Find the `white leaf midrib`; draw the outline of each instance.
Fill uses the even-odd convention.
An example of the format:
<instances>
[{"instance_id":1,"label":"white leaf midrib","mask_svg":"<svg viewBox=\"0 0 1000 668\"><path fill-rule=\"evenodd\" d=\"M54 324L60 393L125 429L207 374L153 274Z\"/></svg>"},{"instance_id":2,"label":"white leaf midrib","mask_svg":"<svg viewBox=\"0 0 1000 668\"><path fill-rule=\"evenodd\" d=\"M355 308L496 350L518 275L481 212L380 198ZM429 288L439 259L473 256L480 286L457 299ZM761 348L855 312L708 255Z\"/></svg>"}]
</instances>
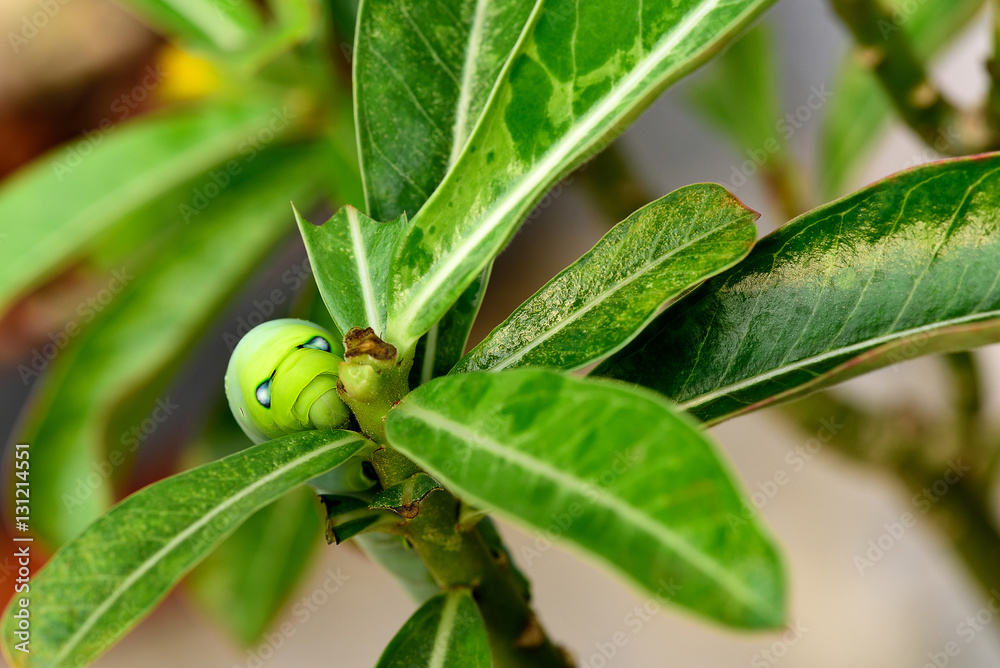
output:
<instances>
[{"instance_id":1,"label":"white leaf midrib","mask_svg":"<svg viewBox=\"0 0 1000 668\"><path fill-rule=\"evenodd\" d=\"M606 98L590 109L566 135L552 146L542 159L521 176L513 190L501 198L469 236L465 237L421 283L393 324L397 326L401 324L408 329L410 324L471 252L505 220L536 188L539 181L538 176L557 172L562 163L579 143L585 143L592 131L610 116L622 103L686 37L693 33L702 20L720 5L723 0L706 0L675 27L638 66L627 74ZM410 340L413 334L408 331L402 336L396 336L401 340ZM526 32L511 54L520 50Z\"/></svg>"},{"instance_id":2,"label":"white leaf midrib","mask_svg":"<svg viewBox=\"0 0 1000 668\"><path fill-rule=\"evenodd\" d=\"M358 439L355 435L330 443L297 458L255 481L224 500L175 536L156 552L144 561L97 606L73 635L69 639L52 662L57 666L73 651L86 634L114 604L120 598L142 577L159 563L167 555L225 511L257 490L288 472L336 448Z\"/></svg>"},{"instance_id":3,"label":"white leaf midrib","mask_svg":"<svg viewBox=\"0 0 1000 668\"><path fill-rule=\"evenodd\" d=\"M570 492L586 497L592 502L653 536L676 553L679 557L753 609L758 610L768 607L758 594L736 579L717 561L684 540L681 536L632 505L609 493L601 487L590 485L543 460L537 459L522 451L509 447L446 417L442 414L423 408L411 400L401 410L427 425L432 429L445 432L464 442L473 444L493 455L539 477L545 477ZM418 461L424 458L414 455ZM476 495L466 489L468 495Z\"/></svg>"},{"instance_id":4,"label":"white leaf midrib","mask_svg":"<svg viewBox=\"0 0 1000 668\"><path fill-rule=\"evenodd\" d=\"M677 254L690 248L711 236L721 233L732 225L725 225L714 229L687 241L682 245L654 258L620 281L614 282L554 326L544 331L526 344L521 346L488 368L492 370L501 370L516 362L574 322L587 315L614 294L623 290L635 281L646 276L664 264ZM571 271L572 267L561 273L560 277ZM519 311L525 307L519 307Z\"/></svg>"},{"instance_id":5,"label":"white leaf midrib","mask_svg":"<svg viewBox=\"0 0 1000 668\"><path fill-rule=\"evenodd\" d=\"M452 633L455 627L457 608L459 601L459 594L451 592L446 595L430 656L426 668L444 668L448 655L448 647Z\"/></svg>"},{"instance_id":6,"label":"white leaf midrib","mask_svg":"<svg viewBox=\"0 0 1000 668\"><path fill-rule=\"evenodd\" d=\"M364 239L360 227L357 211L352 207L348 206L346 210L349 228L355 259L366 317L369 325L379 334L384 333L375 296L375 290L372 280Z\"/></svg>"},{"instance_id":7,"label":"white leaf midrib","mask_svg":"<svg viewBox=\"0 0 1000 668\"><path fill-rule=\"evenodd\" d=\"M451 170L461 153L470 135L467 131L469 113L472 103L472 95L476 69L476 61L478 57L485 27L485 22L488 6L491 0L477 0L462 70L460 88L453 131L452 145L445 174Z\"/></svg>"},{"instance_id":8,"label":"white leaf midrib","mask_svg":"<svg viewBox=\"0 0 1000 668\"><path fill-rule=\"evenodd\" d=\"M780 366L742 381L715 389L678 404L680 408L689 411L716 399L740 390L780 377L784 375L842 355L859 352L901 339L948 327L994 318L1000 318L1000 311L987 311L941 321L868 339L851 345L829 350L824 353L801 359L793 363Z\"/></svg>"}]
</instances>

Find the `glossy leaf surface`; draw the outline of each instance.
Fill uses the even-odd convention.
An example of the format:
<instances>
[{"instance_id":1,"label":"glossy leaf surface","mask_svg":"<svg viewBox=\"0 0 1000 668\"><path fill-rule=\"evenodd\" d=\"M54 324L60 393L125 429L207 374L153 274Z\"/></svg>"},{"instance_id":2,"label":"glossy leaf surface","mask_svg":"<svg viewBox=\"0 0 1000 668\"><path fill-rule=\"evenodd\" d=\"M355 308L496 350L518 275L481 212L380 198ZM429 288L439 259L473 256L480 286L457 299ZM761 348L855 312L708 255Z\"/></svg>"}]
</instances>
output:
<instances>
[{"instance_id":1,"label":"glossy leaf surface","mask_svg":"<svg viewBox=\"0 0 1000 668\"><path fill-rule=\"evenodd\" d=\"M497 77L535 4L534 0L368 0L361 5L354 71L358 139L369 214L377 220L392 220L405 213L410 219L429 197L458 156L475 125Z\"/></svg>"},{"instance_id":2,"label":"glossy leaf surface","mask_svg":"<svg viewBox=\"0 0 1000 668\"><path fill-rule=\"evenodd\" d=\"M755 215L722 187L711 183L684 187L644 207L611 230L594 248L535 293L456 366L455 371L498 370L528 365L576 369L620 348L648 323L662 305L698 283L732 265L749 252L756 239Z\"/></svg>"},{"instance_id":3,"label":"glossy leaf surface","mask_svg":"<svg viewBox=\"0 0 1000 668\"><path fill-rule=\"evenodd\" d=\"M312 225L294 212L323 298L339 330L344 333L355 327L371 327L379 335L384 334L389 265L396 242L406 222L404 217L390 223L381 223L369 218L351 206L345 206L323 225Z\"/></svg>"},{"instance_id":4,"label":"glossy leaf surface","mask_svg":"<svg viewBox=\"0 0 1000 668\"><path fill-rule=\"evenodd\" d=\"M290 196L310 201L320 190L311 177L316 171L316 155L310 151L294 150L259 156L230 188L166 243L163 253L135 274L125 269L112 276L102 294L80 305L68 346L53 362L32 405L21 438L33 444L36 454L32 465L34 530L54 548L75 535L110 506L114 498L114 482L126 473L131 456L150 435L141 428L156 400L160 400L161 422L184 402L179 396L162 396L169 378L177 371L177 361L189 353L189 344L218 317L218 309L242 284L280 239L292 230L292 216L287 203Z\"/></svg>"},{"instance_id":5,"label":"glossy leaf surface","mask_svg":"<svg viewBox=\"0 0 1000 668\"><path fill-rule=\"evenodd\" d=\"M323 526L319 516L315 494L306 486L301 486L256 511L196 566L184 581L184 589L210 617L243 646L250 647L269 629L295 588L306 574L318 547L322 544ZM196 446L197 456L206 463L243 450L251 444L223 403Z\"/></svg>"},{"instance_id":6,"label":"glossy leaf surface","mask_svg":"<svg viewBox=\"0 0 1000 668\"><path fill-rule=\"evenodd\" d=\"M1000 153L936 163L902 173L804 215L760 241L745 261L711 280L664 312L628 346L600 366L594 373L645 385L662 392L704 421L714 422L844 380L860 373L904 359L942 350L967 348L997 339L1000 314Z\"/></svg>"},{"instance_id":7,"label":"glossy leaf surface","mask_svg":"<svg viewBox=\"0 0 1000 668\"><path fill-rule=\"evenodd\" d=\"M429 599L411 616L385 649L375 668L411 668L418 666L425 668L490 668L492 664L488 639L484 623L476 605L469 591L462 589L442 592Z\"/></svg>"},{"instance_id":8,"label":"glossy leaf surface","mask_svg":"<svg viewBox=\"0 0 1000 668\"><path fill-rule=\"evenodd\" d=\"M621 384L579 379L550 370L521 369L499 372L461 374L433 380L405 397L387 416L386 432L390 442L465 500L496 512L539 531L549 531L564 514L572 519L558 523L562 539L582 549L642 587L709 618L738 627L771 627L783 623L784 579L776 549L754 521L732 525L730 519L740 513L744 503L706 435L654 393Z\"/></svg>"},{"instance_id":9,"label":"glossy leaf surface","mask_svg":"<svg viewBox=\"0 0 1000 668\"><path fill-rule=\"evenodd\" d=\"M771 3L767 0L688 0L676 3L606 2L578 3L567 0L539 0L486 105L482 117L452 169L409 225L393 261L388 327L389 341L406 350L435 323L507 242L535 201L561 176L615 134L665 87L700 64L720 45Z\"/></svg>"},{"instance_id":10,"label":"glossy leaf surface","mask_svg":"<svg viewBox=\"0 0 1000 668\"><path fill-rule=\"evenodd\" d=\"M251 514L314 476L341 464L369 443L353 431L314 431L295 434L254 446L224 459L155 483L127 498L54 555L30 583L31 654L12 651L13 608L8 608L2 620L4 653L14 666L47 666L52 668L87 665L108 649L168 593L174 584Z\"/></svg>"}]
</instances>

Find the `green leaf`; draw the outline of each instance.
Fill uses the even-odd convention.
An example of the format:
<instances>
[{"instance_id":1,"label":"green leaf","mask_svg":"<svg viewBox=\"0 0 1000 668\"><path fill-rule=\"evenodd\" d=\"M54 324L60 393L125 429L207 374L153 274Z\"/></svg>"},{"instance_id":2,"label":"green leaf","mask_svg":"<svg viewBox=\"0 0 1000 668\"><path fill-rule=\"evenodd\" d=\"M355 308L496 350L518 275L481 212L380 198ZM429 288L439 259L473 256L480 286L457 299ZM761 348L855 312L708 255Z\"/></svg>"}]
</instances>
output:
<instances>
[{"instance_id":1,"label":"green leaf","mask_svg":"<svg viewBox=\"0 0 1000 668\"><path fill-rule=\"evenodd\" d=\"M296 586L302 581L321 541L323 527L317 512L315 494L305 486L291 491L253 514L191 573L186 582L186 589L215 622L219 624L243 646L249 647L256 643L272 625Z\"/></svg>"},{"instance_id":2,"label":"green leaf","mask_svg":"<svg viewBox=\"0 0 1000 668\"><path fill-rule=\"evenodd\" d=\"M353 540L371 560L389 571L404 590L418 603L422 603L441 590L416 552L403 537L384 533L375 532L357 535Z\"/></svg>"},{"instance_id":3,"label":"green leaf","mask_svg":"<svg viewBox=\"0 0 1000 668\"><path fill-rule=\"evenodd\" d=\"M327 515L325 536L328 544L339 544L366 532L383 528L393 525L398 525L401 521L399 516L387 510L374 510L369 507L367 501L357 497L327 494L322 494L320 498L326 510Z\"/></svg>"},{"instance_id":4,"label":"green leaf","mask_svg":"<svg viewBox=\"0 0 1000 668\"><path fill-rule=\"evenodd\" d=\"M434 378L445 375L454 368L465 352L470 332L480 309L492 268L491 264L483 272L461 295L440 321L436 322L418 342L415 349L414 362L410 374L410 387L416 387Z\"/></svg>"},{"instance_id":5,"label":"green leaf","mask_svg":"<svg viewBox=\"0 0 1000 668\"><path fill-rule=\"evenodd\" d=\"M560 273L517 309L455 367L455 372L502 369L528 365L577 369L622 347L653 318L660 306L713 275L735 264L749 252L757 238L754 222L759 215L744 206L724 188L710 183L684 187L642 208L614 228L578 261Z\"/></svg>"},{"instance_id":6,"label":"green leaf","mask_svg":"<svg viewBox=\"0 0 1000 668\"><path fill-rule=\"evenodd\" d=\"M295 586L301 582L321 542L322 528L314 493L304 486L295 489L254 513L199 564L185 580L185 590L211 618L244 646L251 646L268 630ZM222 402L196 448L201 463L233 454L249 446L250 442L235 421L226 403Z\"/></svg>"},{"instance_id":7,"label":"green leaf","mask_svg":"<svg viewBox=\"0 0 1000 668\"><path fill-rule=\"evenodd\" d=\"M534 5L534 0L483 0L446 3L432 3L409 1L392 3L372 1L362 5L354 72L358 127L358 144L364 175L369 213L385 221L405 213L414 214L438 185L471 133L500 71ZM489 267L464 291L455 304L419 341L410 381L415 385L447 373L462 356L489 277Z\"/></svg>"},{"instance_id":8,"label":"green leaf","mask_svg":"<svg viewBox=\"0 0 1000 668\"><path fill-rule=\"evenodd\" d=\"M432 477L420 471L409 478L378 493L368 506L373 509L386 509L391 510L408 519L416 517L419 512L419 503L432 492L443 489Z\"/></svg>"},{"instance_id":9,"label":"green leaf","mask_svg":"<svg viewBox=\"0 0 1000 668\"><path fill-rule=\"evenodd\" d=\"M224 52L235 52L249 45L251 41L262 29L262 23L252 3L245 0L123 0L124 4L152 25L155 29L188 43L192 46Z\"/></svg>"},{"instance_id":10,"label":"green leaf","mask_svg":"<svg viewBox=\"0 0 1000 668\"><path fill-rule=\"evenodd\" d=\"M470 592L464 589L442 592L428 600L411 616L385 649L375 668L490 668L492 664L489 643L484 623Z\"/></svg>"},{"instance_id":11,"label":"green leaf","mask_svg":"<svg viewBox=\"0 0 1000 668\"><path fill-rule=\"evenodd\" d=\"M371 327L379 336L384 335L389 266L393 250L406 221L404 216L390 223L381 223L369 218L351 206L345 206L323 225L314 225L307 222L295 210L295 216L307 250L321 294L339 330L345 333L355 327Z\"/></svg>"},{"instance_id":12,"label":"green leaf","mask_svg":"<svg viewBox=\"0 0 1000 668\"><path fill-rule=\"evenodd\" d=\"M186 111L139 120L119 128L111 126L49 154L0 186L0 220L21 222L5 226L6 237L0 245L0 313L7 309L16 298L66 266L134 210L238 152L274 118L274 107L261 104L225 105L209 103Z\"/></svg>"},{"instance_id":13,"label":"green leaf","mask_svg":"<svg viewBox=\"0 0 1000 668\"><path fill-rule=\"evenodd\" d=\"M393 260L388 329L388 340L405 351L444 314L462 292L505 245L533 204L565 173L617 133L663 89L697 66L770 4L771 0L686 0L678 3L598 2L579 4L570 0L539 0L489 99L482 116L458 160L406 230Z\"/></svg>"},{"instance_id":14,"label":"green leaf","mask_svg":"<svg viewBox=\"0 0 1000 668\"><path fill-rule=\"evenodd\" d=\"M113 481L127 471L127 461L149 435L142 423L159 396L163 418L178 407L177 398L160 396L191 344L218 317L218 310L293 226L287 203L290 197L312 200L320 189L314 181L317 156L312 150L289 149L259 154L219 198L211 202L189 226L180 227L161 253L137 275L121 272L107 284L106 294L119 293L106 307L95 300L82 305L72 323L77 338L56 358L33 404L21 438L33 444L36 456L32 463L34 531L54 548L72 537L109 507L113 499Z\"/></svg>"},{"instance_id":15,"label":"green leaf","mask_svg":"<svg viewBox=\"0 0 1000 668\"><path fill-rule=\"evenodd\" d=\"M30 583L31 654L13 651L16 603L6 609L2 622L4 655L15 666L40 665L54 667L87 665L108 649L165 597L174 584L251 514L312 477L341 464L363 448L368 441L353 432L325 430L298 433L258 445L224 459L155 483L137 492L88 527L84 533L58 551Z\"/></svg>"},{"instance_id":16,"label":"green leaf","mask_svg":"<svg viewBox=\"0 0 1000 668\"><path fill-rule=\"evenodd\" d=\"M783 144L776 135L776 124L781 116L779 109L781 99L777 84L780 79L776 67L771 31L762 23L749 30L708 65L689 95L689 101L701 115L730 137L741 151L765 149L767 159L772 159L785 150Z\"/></svg>"},{"instance_id":17,"label":"green leaf","mask_svg":"<svg viewBox=\"0 0 1000 668\"><path fill-rule=\"evenodd\" d=\"M641 384L662 392L704 421L715 422L825 387L880 366L933 352L961 349L1000 339L1000 153L941 162L904 172L802 216L760 241L745 261L709 281L663 313L628 346L599 367L594 373Z\"/></svg>"},{"instance_id":18,"label":"green leaf","mask_svg":"<svg viewBox=\"0 0 1000 668\"><path fill-rule=\"evenodd\" d=\"M851 177L877 144L878 139L894 116L893 106L875 76L857 60L857 54L851 54L844 62L832 88L834 92L822 129L820 170L821 192L826 200L842 196ZM929 59L952 39L978 12L985 0L952 0L948 2L928 2L910 3L906 0L891 0L888 4L896 8L896 15L902 20L881 27L885 34L902 28L909 37L915 52L922 59Z\"/></svg>"},{"instance_id":19,"label":"green leaf","mask_svg":"<svg viewBox=\"0 0 1000 668\"><path fill-rule=\"evenodd\" d=\"M379 220L392 220L405 213L411 218L429 197L456 159L478 119L500 71L531 12L535 0L467 0L447 2L365 0L360 7L354 66L355 98L359 148L369 215Z\"/></svg>"},{"instance_id":20,"label":"green leaf","mask_svg":"<svg viewBox=\"0 0 1000 668\"><path fill-rule=\"evenodd\" d=\"M414 391L389 412L385 425L389 442L466 500L498 512L540 531L552 531L558 517L569 515L572 521L559 523L559 536L593 555L646 590L668 596L675 603L723 623L743 627L772 627L782 623L784 612L784 577L776 549L755 522L742 519L743 501L708 438L656 394L620 384L574 378L550 370L520 369L494 373L470 373L436 379Z\"/></svg>"}]
</instances>

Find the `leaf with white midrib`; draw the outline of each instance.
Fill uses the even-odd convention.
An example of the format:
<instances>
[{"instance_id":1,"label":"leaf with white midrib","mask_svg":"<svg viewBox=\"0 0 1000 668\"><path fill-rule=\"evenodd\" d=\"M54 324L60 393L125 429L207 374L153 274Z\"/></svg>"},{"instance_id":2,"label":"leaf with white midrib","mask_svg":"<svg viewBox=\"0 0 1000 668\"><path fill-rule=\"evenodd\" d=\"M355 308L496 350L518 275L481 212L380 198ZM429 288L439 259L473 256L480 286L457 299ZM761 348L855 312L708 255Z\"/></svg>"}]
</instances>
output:
<instances>
[{"instance_id":1,"label":"leaf with white midrib","mask_svg":"<svg viewBox=\"0 0 1000 668\"><path fill-rule=\"evenodd\" d=\"M707 439L654 394L615 383L586 381L544 369L520 369L500 372L474 372L436 379L409 394L387 415L386 432L390 443L473 506L491 509L536 530L547 531L558 514L572 512L574 520L560 525L559 536L589 553L653 593L666 578L684 583L674 602L721 622L742 627L763 627L781 622L784 590L780 562L771 543L754 522L743 523L742 501Z\"/></svg>"},{"instance_id":2,"label":"leaf with white midrib","mask_svg":"<svg viewBox=\"0 0 1000 668\"><path fill-rule=\"evenodd\" d=\"M476 604L469 590L464 588L443 591L427 600L407 621L385 649L375 668L412 668L416 666L423 668L488 668L492 665L489 642L485 626Z\"/></svg>"},{"instance_id":3,"label":"leaf with white midrib","mask_svg":"<svg viewBox=\"0 0 1000 668\"><path fill-rule=\"evenodd\" d=\"M353 431L307 431L257 445L223 459L154 483L127 498L61 549L33 579L30 593L32 620L32 652L28 658L13 650L14 605L8 608L2 621L4 654L17 666L39 663L55 666L88 664L105 651L167 594L171 587L255 511L308 480L346 461L369 443Z\"/></svg>"},{"instance_id":4,"label":"leaf with white midrib","mask_svg":"<svg viewBox=\"0 0 1000 668\"><path fill-rule=\"evenodd\" d=\"M458 158L477 121L504 64L536 0L466 0L462 2L428 2L424 0L403 0L391 3L363 1L359 10L359 28L354 63L354 77L358 143L368 211L375 219L392 219L404 213L415 214ZM483 294L489 268L457 300L455 307L436 323L420 343L414 359L413 384L447 373L464 352L469 332Z\"/></svg>"},{"instance_id":5,"label":"leaf with white midrib","mask_svg":"<svg viewBox=\"0 0 1000 668\"><path fill-rule=\"evenodd\" d=\"M495 370L524 365L550 366L574 370L624 346L650 320L664 303L740 260L750 250L756 238L755 215L719 185L701 184L682 188L637 211L610 231L593 249L534 294L457 365L453 371Z\"/></svg>"},{"instance_id":6,"label":"leaf with white midrib","mask_svg":"<svg viewBox=\"0 0 1000 668\"><path fill-rule=\"evenodd\" d=\"M669 396L703 420L715 422L848 379L856 375L909 357L982 345L997 339L1000 311L1000 154L933 163L892 177L800 217L759 242L744 263L711 280L664 312L628 346L602 364L594 373L647 385Z\"/></svg>"},{"instance_id":7,"label":"leaf with white midrib","mask_svg":"<svg viewBox=\"0 0 1000 668\"><path fill-rule=\"evenodd\" d=\"M293 210L309 256L320 292L338 329L345 333L355 327L371 327L379 336L385 333L386 303L388 264L398 236L406 223L405 216L393 222L383 223L372 220L349 205L341 209L327 222L319 226L311 224L300 216L297 210Z\"/></svg>"},{"instance_id":8,"label":"leaf with white midrib","mask_svg":"<svg viewBox=\"0 0 1000 668\"><path fill-rule=\"evenodd\" d=\"M359 28L354 63L354 81L358 140L368 213L377 219L392 219L404 213L413 216L460 155L535 0L467 0L463 2L408 0L390 3L366 1L359 6Z\"/></svg>"},{"instance_id":9,"label":"leaf with white midrib","mask_svg":"<svg viewBox=\"0 0 1000 668\"><path fill-rule=\"evenodd\" d=\"M552 45L556 39L570 38L581 24L579 8L569 0L538 1L476 127L457 162L413 220L393 260L393 290L389 300L389 339L404 349L434 324L480 271L506 243L529 208L561 176L607 136L621 130L625 122L652 99L654 95L707 58L713 46L735 32L769 4L769 0L705 0L679 7L656 4L635 9L643 14L640 22L625 21L620 5L600 3L589 5L587 19L596 24L599 16L605 26L630 30L631 43L610 54L601 52L602 40L576 41L572 57L583 60L604 57L603 63L567 83L556 80L557 65L544 59L566 50ZM588 87L596 81L608 82L597 95ZM576 22L558 24L564 15L571 16L576 12ZM538 91L538 75L551 92ZM540 116L537 123L526 121L533 113Z\"/></svg>"}]
</instances>

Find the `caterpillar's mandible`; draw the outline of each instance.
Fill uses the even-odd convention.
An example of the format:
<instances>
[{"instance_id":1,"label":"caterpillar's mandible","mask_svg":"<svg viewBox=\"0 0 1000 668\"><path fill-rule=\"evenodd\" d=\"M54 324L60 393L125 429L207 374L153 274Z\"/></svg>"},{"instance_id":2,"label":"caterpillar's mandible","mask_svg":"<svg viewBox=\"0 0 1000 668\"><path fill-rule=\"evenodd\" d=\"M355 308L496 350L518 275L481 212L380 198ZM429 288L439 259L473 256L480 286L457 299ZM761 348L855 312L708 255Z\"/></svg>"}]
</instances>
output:
<instances>
[{"instance_id":1,"label":"caterpillar's mandible","mask_svg":"<svg viewBox=\"0 0 1000 668\"><path fill-rule=\"evenodd\" d=\"M344 360L337 354L342 349L333 334L315 324L299 319L278 319L257 326L241 339L230 358L225 381L226 394L233 414L248 437L257 443L304 430L344 427L349 421L350 412L337 393L339 365Z\"/></svg>"}]
</instances>

